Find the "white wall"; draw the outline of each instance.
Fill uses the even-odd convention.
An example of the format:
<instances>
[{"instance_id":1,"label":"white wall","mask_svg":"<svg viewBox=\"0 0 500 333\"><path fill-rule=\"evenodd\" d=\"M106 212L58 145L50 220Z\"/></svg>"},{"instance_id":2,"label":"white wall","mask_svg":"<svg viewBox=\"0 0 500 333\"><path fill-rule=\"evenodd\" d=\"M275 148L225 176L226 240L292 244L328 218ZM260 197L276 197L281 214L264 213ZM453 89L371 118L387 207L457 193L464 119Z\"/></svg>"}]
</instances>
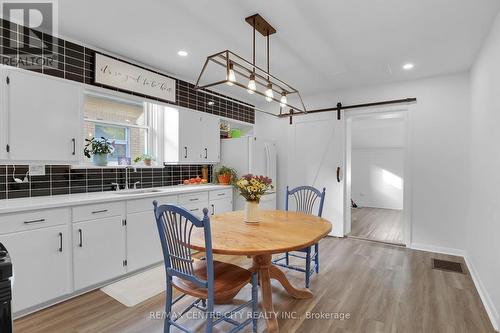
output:
<instances>
[{"instance_id":1,"label":"white wall","mask_svg":"<svg viewBox=\"0 0 500 333\"><path fill-rule=\"evenodd\" d=\"M311 109L335 105L340 100L344 105L411 97L417 97L418 103L409 106L410 164L411 172L408 176L412 185L411 202L412 242L416 246L448 249L457 252L463 248L463 237L465 229L468 195L465 189L467 185L468 165L469 101L469 81L468 72L460 74L379 86L339 91L315 96L304 96L306 106ZM302 115L309 120L319 119L335 122L333 114ZM320 133L325 139L329 138L329 132ZM289 160L290 167L299 161ZM289 147L293 148L293 141L289 140ZM321 145L310 149L322 149ZM283 120L286 125L289 120Z\"/></svg>"},{"instance_id":2,"label":"white wall","mask_svg":"<svg viewBox=\"0 0 500 333\"><path fill-rule=\"evenodd\" d=\"M471 72L407 82L339 91L312 96L303 96L309 109L333 106L339 101L345 104L369 102L406 97L417 97L418 102L409 107L410 165L411 173L405 178L411 178L412 188L411 196L412 246L432 250L465 255L474 280L494 326L498 330L500 302L500 188L500 153L496 147L500 141L500 21L497 16L495 24ZM290 181L301 182L300 175L289 172L300 157L290 155L294 142L294 126L288 126L288 119L279 120L265 116L257 116L256 128L269 129L280 142L280 188ZM320 120L333 124L335 117L327 114L305 116L311 121ZM328 139L327 129L318 134ZM321 149L311 145L311 149Z\"/></svg>"},{"instance_id":3,"label":"white wall","mask_svg":"<svg viewBox=\"0 0 500 333\"><path fill-rule=\"evenodd\" d=\"M357 205L361 207L370 207L392 209L403 209L403 203L404 156L404 148L355 148L352 150L351 171L351 192L352 198Z\"/></svg>"},{"instance_id":4,"label":"white wall","mask_svg":"<svg viewBox=\"0 0 500 333\"><path fill-rule=\"evenodd\" d=\"M500 303L500 159L500 151L498 147L500 143L500 13L471 72L471 142L470 149L471 169L468 178L470 182L468 188L470 200L467 226L464 234L466 239L465 246L470 265L472 265L481 286L486 297L486 305L497 324L498 330Z\"/></svg>"}]
</instances>

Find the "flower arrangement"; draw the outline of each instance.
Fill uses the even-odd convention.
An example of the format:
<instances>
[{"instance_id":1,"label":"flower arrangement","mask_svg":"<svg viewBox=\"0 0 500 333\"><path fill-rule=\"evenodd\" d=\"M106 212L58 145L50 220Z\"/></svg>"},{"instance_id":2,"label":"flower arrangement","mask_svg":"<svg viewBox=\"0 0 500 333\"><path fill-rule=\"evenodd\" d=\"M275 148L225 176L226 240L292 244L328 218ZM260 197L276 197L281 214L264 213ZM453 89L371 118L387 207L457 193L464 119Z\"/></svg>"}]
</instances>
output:
<instances>
[{"instance_id":1,"label":"flower arrangement","mask_svg":"<svg viewBox=\"0 0 500 333\"><path fill-rule=\"evenodd\" d=\"M261 196L265 194L266 191L273 188L272 179L264 176L260 176L248 174L241 177L236 183L236 187L240 193L247 201L259 203Z\"/></svg>"}]
</instances>

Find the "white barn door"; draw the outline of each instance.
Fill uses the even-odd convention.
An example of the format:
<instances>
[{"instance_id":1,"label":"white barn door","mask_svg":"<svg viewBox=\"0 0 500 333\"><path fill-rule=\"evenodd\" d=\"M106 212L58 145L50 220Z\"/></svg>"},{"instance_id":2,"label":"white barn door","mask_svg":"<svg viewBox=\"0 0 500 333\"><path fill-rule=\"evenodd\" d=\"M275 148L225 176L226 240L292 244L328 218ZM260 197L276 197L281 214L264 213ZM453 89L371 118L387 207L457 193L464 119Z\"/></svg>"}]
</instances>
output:
<instances>
[{"instance_id":1,"label":"white barn door","mask_svg":"<svg viewBox=\"0 0 500 333\"><path fill-rule=\"evenodd\" d=\"M323 213L323 217L333 223L333 228L330 236L344 237L344 216L345 198L344 194L345 120L337 120L335 112L330 112L320 116L310 115L294 118L289 134L289 147L288 162L289 168L288 183L291 188L296 186L305 185L313 186L319 189L326 188L326 195ZM339 182L337 178L337 168L340 168Z\"/></svg>"}]
</instances>

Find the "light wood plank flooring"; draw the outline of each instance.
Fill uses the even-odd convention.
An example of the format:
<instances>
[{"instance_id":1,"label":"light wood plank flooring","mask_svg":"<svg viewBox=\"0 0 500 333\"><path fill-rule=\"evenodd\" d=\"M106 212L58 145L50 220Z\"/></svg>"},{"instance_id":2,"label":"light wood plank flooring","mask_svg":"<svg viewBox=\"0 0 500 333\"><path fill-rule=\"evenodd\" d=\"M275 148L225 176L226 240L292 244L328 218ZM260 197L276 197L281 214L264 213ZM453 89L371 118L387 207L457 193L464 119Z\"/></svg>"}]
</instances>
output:
<instances>
[{"instance_id":1,"label":"light wood plank flooring","mask_svg":"<svg viewBox=\"0 0 500 333\"><path fill-rule=\"evenodd\" d=\"M429 333L462 332L487 333L494 332L477 292L469 275L431 269L431 258L463 260L453 257L352 239L325 238L320 244L321 273L312 277L311 289L315 297L308 300L293 300L277 283L273 283L273 293L275 308L281 314L285 311L296 311L297 318L280 318L279 323L282 332L380 332ZM15 333L58 333L110 332L131 333L139 332L156 333L162 332L163 321L150 318L150 312L162 312L164 305L164 295L160 294L132 308L128 308L98 290L14 321ZM350 320L317 319L305 319L305 312L321 313L349 313ZM243 257L226 257L217 257L249 267L250 259ZM299 272L289 271L290 280L297 285L303 285L303 276ZM203 328L201 321L191 320L187 324L201 332ZM237 296L237 300L247 299L250 291L247 287ZM259 332L265 332L265 321L259 320ZM228 326L220 326L215 332L227 331ZM252 332L250 327L244 332Z\"/></svg>"},{"instance_id":2,"label":"light wood plank flooring","mask_svg":"<svg viewBox=\"0 0 500 333\"><path fill-rule=\"evenodd\" d=\"M360 208L352 208L351 213L351 233L347 236L397 244L403 244L403 235L402 214L401 210L362 207Z\"/></svg>"}]
</instances>

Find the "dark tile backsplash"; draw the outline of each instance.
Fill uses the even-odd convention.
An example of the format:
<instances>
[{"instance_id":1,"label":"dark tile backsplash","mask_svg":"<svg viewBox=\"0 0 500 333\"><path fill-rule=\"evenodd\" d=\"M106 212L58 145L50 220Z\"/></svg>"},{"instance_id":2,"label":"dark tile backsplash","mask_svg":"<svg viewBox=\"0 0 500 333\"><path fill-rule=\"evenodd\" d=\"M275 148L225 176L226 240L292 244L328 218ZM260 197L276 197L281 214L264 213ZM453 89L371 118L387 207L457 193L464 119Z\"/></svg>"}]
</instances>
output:
<instances>
[{"instance_id":1,"label":"dark tile backsplash","mask_svg":"<svg viewBox=\"0 0 500 333\"><path fill-rule=\"evenodd\" d=\"M13 66L57 77L101 87L172 104L174 103L153 97L116 89L105 87L94 82L95 55L98 51L37 31L20 26L0 18L0 59L2 64ZM13 178L14 166L0 165L0 200L16 198L106 191L113 190L111 183L124 184L125 174L124 169L105 168L101 169L72 169L66 165L47 165L45 176L29 176L29 183L16 183ZM194 85L188 82L176 79L176 105L208 113L251 123L255 122L255 112L253 106L221 94L213 92L216 96L210 96L195 90ZM185 179L201 175L201 165L170 165L162 168L138 168L136 172L129 168L129 186L139 180L142 188L178 185ZM15 165L15 177L23 180L28 170L28 165ZM39 66L31 66L20 60L32 57L37 57L43 60ZM38 48L37 52L33 51L31 53L26 50L26 40L29 47ZM212 166L209 166L209 178L212 179ZM41 39L45 46L40 53ZM105 54L110 57L123 61L125 60ZM208 101L214 101L213 105L208 105Z\"/></svg>"},{"instance_id":2,"label":"dark tile backsplash","mask_svg":"<svg viewBox=\"0 0 500 333\"><path fill-rule=\"evenodd\" d=\"M153 97L112 88L105 87L94 82L94 74L95 54L101 52L40 32L22 27L8 21L1 19L0 32L0 51L2 64L7 64L53 76L127 93L137 96L146 97L153 100L159 100L170 104L174 103ZM176 105L204 112L251 123L255 122L255 112L253 106L221 94L212 92L218 96L211 96L195 90L193 84L176 79ZM42 54L47 61L38 66L31 66L22 62L10 62L24 57L39 56L41 54L31 54L24 52L22 47L16 46L18 41L25 41L28 37L30 46L39 47L40 40L36 38L29 38L30 33L40 36L46 46ZM124 62L124 60L106 54L106 55ZM208 101L213 101L214 105L208 105ZM15 44L15 47L8 47ZM154 71L148 68L144 69Z\"/></svg>"},{"instance_id":3,"label":"dark tile backsplash","mask_svg":"<svg viewBox=\"0 0 500 333\"><path fill-rule=\"evenodd\" d=\"M0 165L0 199L7 199L42 196L97 192L109 191L114 190L112 183L119 183L123 189L125 182L125 168L103 168L75 169L65 165L46 165L46 176L28 176L29 183L16 183L13 177L23 180L28 170L28 165ZM145 188L180 185L184 179L200 176L202 165L169 165L162 168L129 168L129 187L133 187L134 182L139 181L138 188ZM209 179L212 179L213 166L209 165Z\"/></svg>"}]
</instances>

